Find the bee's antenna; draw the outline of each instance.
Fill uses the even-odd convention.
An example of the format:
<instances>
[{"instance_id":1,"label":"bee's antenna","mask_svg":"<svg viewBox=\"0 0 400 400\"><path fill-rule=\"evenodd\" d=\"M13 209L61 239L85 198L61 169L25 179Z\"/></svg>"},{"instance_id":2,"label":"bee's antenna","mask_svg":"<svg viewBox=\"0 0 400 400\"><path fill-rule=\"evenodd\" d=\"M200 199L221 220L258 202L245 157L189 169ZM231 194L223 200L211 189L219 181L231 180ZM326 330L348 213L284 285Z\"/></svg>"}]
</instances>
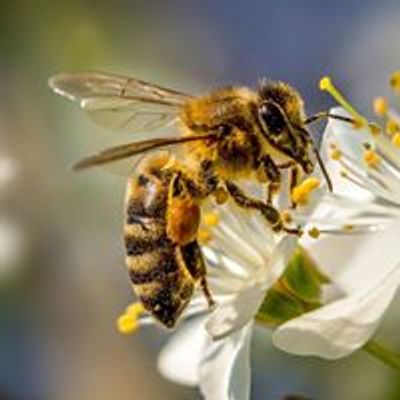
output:
<instances>
[{"instance_id":1,"label":"bee's antenna","mask_svg":"<svg viewBox=\"0 0 400 400\"><path fill-rule=\"evenodd\" d=\"M333 191L333 187L331 179L322 160L320 153L313 140L312 141L313 151L316 157L318 163L324 176L326 182L329 190L331 192Z\"/></svg>"},{"instance_id":2,"label":"bee's antenna","mask_svg":"<svg viewBox=\"0 0 400 400\"><path fill-rule=\"evenodd\" d=\"M330 113L326 111L324 111L315 114L307 118L304 122L305 126L311 123L316 122L322 119L326 118L330 118L338 120L349 123L356 124L356 120L352 118Z\"/></svg>"},{"instance_id":3,"label":"bee's antenna","mask_svg":"<svg viewBox=\"0 0 400 400\"><path fill-rule=\"evenodd\" d=\"M308 130L302 127L298 126L296 126L296 127L304 132L309 140L312 146L313 151L315 155L319 166L321 170L329 190L331 193L333 190L333 186L332 181L325 166L321 156L318 148L314 141L312 136Z\"/></svg>"}]
</instances>

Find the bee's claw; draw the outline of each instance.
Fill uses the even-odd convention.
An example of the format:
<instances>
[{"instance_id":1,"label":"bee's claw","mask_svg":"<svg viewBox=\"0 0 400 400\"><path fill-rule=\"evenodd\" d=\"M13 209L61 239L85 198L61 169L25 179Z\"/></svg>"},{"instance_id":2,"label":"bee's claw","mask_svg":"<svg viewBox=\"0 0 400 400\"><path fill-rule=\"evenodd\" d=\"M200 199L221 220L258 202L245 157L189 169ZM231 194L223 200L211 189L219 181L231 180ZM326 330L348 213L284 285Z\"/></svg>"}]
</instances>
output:
<instances>
[{"instance_id":1,"label":"bee's claw","mask_svg":"<svg viewBox=\"0 0 400 400\"><path fill-rule=\"evenodd\" d=\"M291 228L284 226L283 229L283 231L289 234L299 236L297 237L301 237L303 235L304 231L299 227L295 228Z\"/></svg>"},{"instance_id":2,"label":"bee's claw","mask_svg":"<svg viewBox=\"0 0 400 400\"><path fill-rule=\"evenodd\" d=\"M208 284L205 276L204 275L201 279L200 283L205 297L208 304L209 309L211 310L215 307L216 303L213 298L208 286Z\"/></svg>"}]
</instances>

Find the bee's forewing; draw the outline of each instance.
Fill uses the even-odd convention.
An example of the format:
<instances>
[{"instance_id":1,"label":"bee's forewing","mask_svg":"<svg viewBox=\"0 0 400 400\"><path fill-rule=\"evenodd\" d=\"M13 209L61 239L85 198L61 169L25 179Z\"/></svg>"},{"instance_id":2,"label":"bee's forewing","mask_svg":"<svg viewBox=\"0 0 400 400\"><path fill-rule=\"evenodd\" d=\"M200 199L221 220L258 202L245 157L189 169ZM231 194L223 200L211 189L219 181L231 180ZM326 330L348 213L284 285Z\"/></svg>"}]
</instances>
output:
<instances>
[{"instance_id":1,"label":"bee's forewing","mask_svg":"<svg viewBox=\"0 0 400 400\"><path fill-rule=\"evenodd\" d=\"M174 125L178 118L179 110L191 96L177 91L165 88L132 78L104 73L90 72L80 73L61 73L50 78L49 85L56 93L78 102L83 109L100 125L117 132L130 133L138 133L153 132L160 136L164 136L162 131Z\"/></svg>"}]
</instances>

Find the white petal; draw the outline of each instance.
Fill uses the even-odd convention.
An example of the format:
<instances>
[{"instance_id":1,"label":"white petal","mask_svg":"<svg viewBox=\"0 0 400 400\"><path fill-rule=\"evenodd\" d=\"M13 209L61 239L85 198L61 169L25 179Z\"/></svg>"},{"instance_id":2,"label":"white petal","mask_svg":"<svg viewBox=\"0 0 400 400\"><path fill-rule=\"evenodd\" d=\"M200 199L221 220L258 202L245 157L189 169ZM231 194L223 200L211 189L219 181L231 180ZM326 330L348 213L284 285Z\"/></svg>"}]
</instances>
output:
<instances>
[{"instance_id":1,"label":"white petal","mask_svg":"<svg viewBox=\"0 0 400 400\"><path fill-rule=\"evenodd\" d=\"M211 315L205 325L207 331L214 340L219 340L241 328L253 319L263 300L266 290L263 285L256 285L250 286L240 291L233 301L221 306L217 306L215 310Z\"/></svg>"},{"instance_id":2,"label":"white petal","mask_svg":"<svg viewBox=\"0 0 400 400\"><path fill-rule=\"evenodd\" d=\"M400 264L396 264L385 277L367 290L361 291L334 302L315 311L294 319L284 324L273 333L273 342L279 348L285 351L299 355L313 355L329 359L335 359L346 356L359 348L366 343L376 330L400 283Z\"/></svg>"},{"instance_id":3,"label":"white petal","mask_svg":"<svg viewBox=\"0 0 400 400\"><path fill-rule=\"evenodd\" d=\"M241 328L252 320L260 307L265 295L266 290L273 285L282 273L288 262L295 248L297 241L293 236L286 236L278 244L271 255L270 260L270 264L267 269L267 273L263 272L263 276L258 277L256 281L252 284L250 283L242 288L232 301L217 307L211 315L206 323L206 328L209 334L215 339L219 339Z\"/></svg>"},{"instance_id":4,"label":"white petal","mask_svg":"<svg viewBox=\"0 0 400 400\"><path fill-rule=\"evenodd\" d=\"M251 323L222 340L210 343L207 347L205 355L200 366L200 388L202 393L206 400L248 400L250 397L250 349L253 324Z\"/></svg>"},{"instance_id":5,"label":"white petal","mask_svg":"<svg viewBox=\"0 0 400 400\"><path fill-rule=\"evenodd\" d=\"M340 173L343 168L339 162L332 160L329 154L330 145L333 143L337 145L356 161L360 165L364 165L363 156L363 143L371 142L370 134L367 129L356 130L348 123L332 119L329 119L328 123L324 132L321 147L321 151L324 162L330 176L333 182L334 193L340 194L345 196L349 196L354 199L364 200L370 198L370 193L364 190L342 178ZM351 116L343 109L338 107L330 110L330 113L347 117Z\"/></svg>"},{"instance_id":6,"label":"white petal","mask_svg":"<svg viewBox=\"0 0 400 400\"><path fill-rule=\"evenodd\" d=\"M373 139L368 128L356 129L349 123L339 120L329 119L324 135L324 141L331 139L334 139L337 144L339 144L341 149L345 149L351 156L358 160L362 161L364 148L363 144L368 142L373 146ZM351 117L349 113L340 107L335 107L330 110L330 113L346 117ZM330 144L324 143L324 147L326 150Z\"/></svg>"},{"instance_id":7,"label":"white petal","mask_svg":"<svg viewBox=\"0 0 400 400\"><path fill-rule=\"evenodd\" d=\"M341 286L346 293L353 293L357 291L369 290L380 280L393 269L393 268L400 260L400 255L397 248L400 235L400 220L395 220L383 231L367 235L351 236L322 236L317 240L301 240L317 264L333 281Z\"/></svg>"},{"instance_id":8,"label":"white petal","mask_svg":"<svg viewBox=\"0 0 400 400\"><path fill-rule=\"evenodd\" d=\"M160 353L158 360L158 367L161 374L170 380L182 385L195 386L199 385L199 377L198 373L201 357L203 356L205 348L211 341L205 330L203 325L204 321L204 317L200 317L189 321L181 323L180 327L172 336Z\"/></svg>"}]
</instances>

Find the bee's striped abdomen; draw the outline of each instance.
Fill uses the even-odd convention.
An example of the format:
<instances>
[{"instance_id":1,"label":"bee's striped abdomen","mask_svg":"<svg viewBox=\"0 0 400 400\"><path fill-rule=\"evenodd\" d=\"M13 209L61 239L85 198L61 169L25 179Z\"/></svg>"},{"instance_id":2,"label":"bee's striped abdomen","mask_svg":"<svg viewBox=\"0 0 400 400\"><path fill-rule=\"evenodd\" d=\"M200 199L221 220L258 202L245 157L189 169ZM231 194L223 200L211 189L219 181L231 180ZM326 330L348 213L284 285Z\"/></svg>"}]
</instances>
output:
<instances>
[{"instance_id":1,"label":"bee's striped abdomen","mask_svg":"<svg viewBox=\"0 0 400 400\"><path fill-rule=\"evenodd\" d=\"M126 204L126 221L124 229L124 236L126 252L126 260L130 278L136 293L146 310L153 314L162 323L168 327L172 327L192 296L195 284L195 280L186 267L185 259L181 256L182 248L168 238L166 231L166 214L169 178L157 176L156 173L143 173L135 178L131 178L128 185Z\"/></svg>"}]
</instances>

